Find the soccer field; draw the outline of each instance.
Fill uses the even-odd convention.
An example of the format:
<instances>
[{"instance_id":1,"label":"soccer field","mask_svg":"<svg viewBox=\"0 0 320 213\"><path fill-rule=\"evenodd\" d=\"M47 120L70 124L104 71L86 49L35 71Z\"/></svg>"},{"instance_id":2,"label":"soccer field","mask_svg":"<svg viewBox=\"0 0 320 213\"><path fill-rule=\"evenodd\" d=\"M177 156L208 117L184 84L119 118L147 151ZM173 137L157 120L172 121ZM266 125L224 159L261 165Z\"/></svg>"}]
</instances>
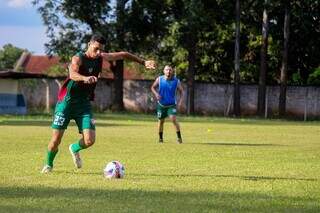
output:
<instances>
[{"instance_id":1,"label":"soccer field","mask_svg":"<svg viewBox=\"0 0 320 213\"><path fill-rule=\"evenodd\" d=\"M66 132L55 162L54 172L50 174L39 174L44 162L47 143L51 135L50 116L30 116L24 117L0 116L0 139L1 143L0 156L0 212L177 212L320 212L320 122L303 122L268 120L219 118L213 117L180 117L184 144L175 143L175 133L172 125L168 120L165 124L164 144L157 144L157 133L155 116L131 114L123 115L122 114L97 114L97 137L95 146L81 152L84 165L80 171L75 169L67 146L78 138L76 126L72 122ZM102 174L103 167L111 160L119 160L126 168L125 178L120 180L106 180Z\"/></svg>"}]
</instances>

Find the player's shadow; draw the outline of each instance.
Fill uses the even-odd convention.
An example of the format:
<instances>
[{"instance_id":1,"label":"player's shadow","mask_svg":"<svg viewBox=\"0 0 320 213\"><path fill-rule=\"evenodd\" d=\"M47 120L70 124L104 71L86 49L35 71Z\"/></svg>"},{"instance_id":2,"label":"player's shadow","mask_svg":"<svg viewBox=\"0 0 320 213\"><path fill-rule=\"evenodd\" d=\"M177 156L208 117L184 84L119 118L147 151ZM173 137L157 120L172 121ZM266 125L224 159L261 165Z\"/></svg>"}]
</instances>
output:
<instances>
[{"instance_id":1,"label":"player's shadow","mask_svg":"<svg viewBox=\"0 0 320 213\"><path fill-rule=\"evenodd\" d=\"M85 185L74 184L73 186L69 186L50 187L41 185L37 186L0 186L0 195L1 199L0 206L1 212L96 212L263 212L319 212L319 206L318 199L313 197L298 195L285 195L252 191L246 192L247 191L240 192L235 190L201 191L194 189L179 191L172 187L174 189L158 190L146 190L136 187L132 189L128 189L128 181L111 181L102 179L97 181L95 188L91 188ZM51 177L45 179L60 181Z\"/></svg>"},{"instance_id":2,"label":"player's shadow","mask_svg":"<svg viewBox=\"0 0 320 213\"><path fill-rule=\"evenodd\" d=\"M207 177L216 178L235 178L244 180L255 181L264 181L268 180L273 181L277 180L292 181L313 181L311 182L319 181L320 179L313 178L309 178L289 177L281 177L261 176L251 176L231 175L223 175L215 174L211 175L201 174L162 174L143 174L145 175L139 174L132 174L130 175L137 176L141 176L168 177L177 178L194 177L198 177L209 178Z\"/></svg>"},{"instance_id":3,"label":"player's shadow","mask_svg":"<svg viewBox=\"0 0 320 213\"><path fill-rule=\"evenodd\" d=\"M71 171L73 170L55 170L54 173L56 174L60 174L58 175L62 174L71 175L69 174L76 175L74 174L80 175L78 174L87 175L94 175L103 176L102 170L101 172L85 172L80 170L74 169L76 170Z\"/></svg>"},{"instance_id":4,"label":"player's shadow","mask_svg":"<svg viewBox=\"0 0 320 213\"><path fill-rule=\"evenodd\" d=\"M275 181L273 180L298 181L319 181L319 179L313 178L308 178L288 177L281 177L261 176L250 176L230 175L223 175L215 174L211 175L201 174L149 174L129 173L125 176L133 177L131 178L138 177L167 177L177 178L192 177L201 177L205 178L209 177L216 178L234 178L252 181L263 181L268 180ZM80 171L78 172L77 170L73 171L65 170L67 171L60 171L58 170L54 172L57 174L74 174L76 173L86 175L97 175L102 176L102 172L86 172Z\"/></svg>"},{"instance_id":5,"label":"player's shadow","mask_svg":"<svg viewBox=\"0 0 320 213\"><path fill-rule=\"evenodd\" d=\"M186 145L188 144L197 145L201 145L218 146L250 146L255 147L272 146L284 146L286 145L278 144L263 144L251 143L253 144L249 143L221 143L223 142L214 143L209 142L207 143L185 143Z\"/></svg>"},{"instance_id":6,"label":"player's shadow","mask_svg":"<svg viewBox=\"0 0 320 213\"><path fill-rule=\"evenodd\" d=\"M5 121L0 121L0 126L40 126L51 126L52 122L53 121L43 120L9 120ZM99 127L99 126L103 127L114 126L131 126L136 125L133 123L125 124L107 123L96 122L96 126ZM76 124L74 121L70 121L69 126L76 126Z\"/></svg>"},{"instance_id":7,"label":"player's shadow","mask_svg":"<svg viewBox=\"0 0 320 213\"><path fill-rule=\"evenodd\" d=\"M317 126L320 124L317 122L311 122L313 121L302 123L301 120L276 120L257 119L253 118L241 119L236 119L238 118L231 119L227 117L223 117L215 119L211 119L207 117L200 119L195 118L191 117L180 117L180 122L189 123L187 122L194 123L202 123L204 122L212 124L219 124L234 125L261 126L270 126L283 128L284 127L293 126L291 127L298 126L302 126L300 125L307 126Z\"/></svg>"}]
</instances>

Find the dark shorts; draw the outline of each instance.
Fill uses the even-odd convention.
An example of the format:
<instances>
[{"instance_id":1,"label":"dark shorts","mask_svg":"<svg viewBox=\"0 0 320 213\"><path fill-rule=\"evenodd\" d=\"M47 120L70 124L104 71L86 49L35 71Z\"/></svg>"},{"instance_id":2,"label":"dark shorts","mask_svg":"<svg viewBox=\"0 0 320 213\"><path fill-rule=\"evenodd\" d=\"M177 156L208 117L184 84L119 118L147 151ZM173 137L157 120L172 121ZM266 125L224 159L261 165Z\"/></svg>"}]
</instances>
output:
<instances>
[{"instance_id":1,"label":"dark shorts","mask_svg":"<svg viewBox=\"0 0 320 213\"><path fill-rule=\"evenodd\" d=\"M158 102L157 107L157 118L159 119L163 119L169 116L173 115L175 116L177 114L176 105L172 105L166 106L160 105Z\"/></svg>"},{"instance_id":2,"label":"dark shorts","mask_svg":"<svg viewBox=\"0 0 320 213\"><path fill-rule=\"evenodd\" d=\"M91 111L91 107L90 102L88 102L73 104L63 101L57 103L56 106L53 121L51 127L54 129L67 129L67 127L71 119L74 119L78 127L79 133L82 133L83 129L90 129L95 130L95 126L93 116Z\"/></svg>"}]
</instances>

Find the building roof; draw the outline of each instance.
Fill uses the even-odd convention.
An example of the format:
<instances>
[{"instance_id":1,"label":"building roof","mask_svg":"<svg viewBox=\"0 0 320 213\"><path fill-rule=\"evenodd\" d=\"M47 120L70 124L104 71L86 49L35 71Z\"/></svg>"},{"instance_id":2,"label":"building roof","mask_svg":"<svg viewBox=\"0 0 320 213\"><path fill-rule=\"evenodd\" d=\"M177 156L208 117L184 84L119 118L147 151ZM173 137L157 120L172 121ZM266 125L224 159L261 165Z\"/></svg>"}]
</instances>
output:
<instances>
[{"instance_id":1,"label":"building roof","mask_svg":"<svg viewBox=\"0 0 320 213\"><path fill-rule=\"evenodd\" d=\"M50 67L58 65L62 66L63 68L67 68L68 63L64 63L60 62L59 56L55 56L37 55L28 54L20 57L20 66L18 69L23 71L24 73L37 74L46 74L46 72ZM124 68L124 78L125 80L136 79L144 79L143 75L134 70ZM112 71L111 73L110 64L111 63L105 62L103 64L103 71L100 76L100 77L104 78L113 79L114 77Z\"/></svg>"},{"instance_id":2,"label":"building roof","mask_svg":"<svg viewBox=\"0 0 320 213\"><path fill-rule=\"evenodd\" d=\"M45 56L33 55L29 54L26 58L22 64L22 68L24 72L42 74L51 67L57 65L65 66L65 64L61 64L59 61L59 57L54 56L50 57L51 56Z\"/></svg>"}]
</instances>

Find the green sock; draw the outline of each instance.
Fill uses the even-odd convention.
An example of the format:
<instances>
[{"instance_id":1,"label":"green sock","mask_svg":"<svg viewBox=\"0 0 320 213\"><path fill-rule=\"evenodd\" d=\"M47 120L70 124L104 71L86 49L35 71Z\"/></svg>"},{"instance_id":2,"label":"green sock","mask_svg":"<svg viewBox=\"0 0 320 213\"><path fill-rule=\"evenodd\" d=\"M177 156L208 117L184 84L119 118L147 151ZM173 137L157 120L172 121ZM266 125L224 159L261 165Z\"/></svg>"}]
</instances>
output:
<instances>
[{"instance_id":1,"label":"green sock","mask_svg":"<svg viewBox=\"0 0 320 213\"><path fill-rule=\"evenodd\" d=\"M48 149L47 154L47 165L50 165L48 166L53 167L53 162L56 155L58 151L59 150L53 151L49 151Z\"/></svg>"},{"instance_id":2,"label":"green sock","mask_svg":"<svg viewBox=\"0 0 320 213\"><path fill-rule=\"evenodd\" d=\"M80 144L80 139L78 142L71 144L71 149L73 153L76 153L83 149L87 148L85 147L84 146Z\"/></svg>"}]
</instances>

